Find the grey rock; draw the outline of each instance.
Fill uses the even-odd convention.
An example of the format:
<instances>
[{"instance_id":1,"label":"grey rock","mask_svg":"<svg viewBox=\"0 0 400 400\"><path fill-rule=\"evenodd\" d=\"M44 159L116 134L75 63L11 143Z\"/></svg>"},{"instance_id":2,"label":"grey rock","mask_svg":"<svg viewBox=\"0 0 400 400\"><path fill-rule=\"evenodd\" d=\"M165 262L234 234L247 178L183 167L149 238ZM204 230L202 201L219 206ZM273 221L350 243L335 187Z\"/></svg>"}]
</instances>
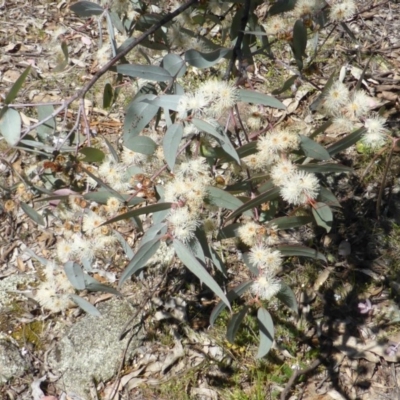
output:
<instances>
[{"instance_id":1,"label":"grey rock","mask_svg":"<svg viewBox=\"0 0 400 400\"><path fill-rule=\"evenodd\" d=\"M53 373L60 376L58 383L60 389L70 395L74 394L84 398L89 398L89 391L94 382L105 382L111 379L117 371L120 364L122 355L130 335L129 334L122 340L118 339L125 325L137 310L125 301L118 299L113 299L105 303L100 304L98 308L102 315L98 317L86 315L69 329L59 342L49 353L48 361ZM127 359L131 358L143 337L139 323L140 313L137 320L132 322L131 326L137 326L138 330L129 345L129 349L127 353Z\"/></svg>"},{"instance_id":2,"label":"grey rock","mask_svg":"<svg viewBox=\"0 0 400 400\"><path fill-rule=\"evenodd\" d=\"M17 378L23 376L29 368L29 363L23 358L17 345L13 342L11 338L7 338L6 335L0 335L0 384L4 384L12 378Z\"/></svg>"}]
</instances>

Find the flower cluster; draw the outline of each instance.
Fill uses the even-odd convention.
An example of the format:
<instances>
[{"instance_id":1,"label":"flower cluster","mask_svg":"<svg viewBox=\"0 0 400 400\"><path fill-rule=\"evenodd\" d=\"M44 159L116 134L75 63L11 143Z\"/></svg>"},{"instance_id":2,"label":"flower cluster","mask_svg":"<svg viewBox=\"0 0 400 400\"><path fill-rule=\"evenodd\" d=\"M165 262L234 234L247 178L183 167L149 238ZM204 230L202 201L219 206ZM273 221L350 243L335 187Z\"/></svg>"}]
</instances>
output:
<instances>
[{"instance_id":1,"label":"flower cluster","mask_svg":"<svg viewBox=\"0 0 400 400\"><path fill-rule=\"evenodd\" d=\"M351 93L343 82L335 81L331 86L324 97L323 108L326 114L333 117L333 125L332 130L337 133L346 133L358 127L364 126L366 132L363 136L362 141L367 147L376 148L382 147L385 143L387 139L387 130L385 127L386 119L378 115L369 115L374 104L373 99L366 94L363 90L356 90Z\"/></svg>"},{"instance_id":2,"label":"flower cluster","mask_svg":"<svg viewBox=\"0 0 400 400\"><path fill-rule=\"evenodd\" d=\"M40 282L34 293L35 300L44 308L55 313L65 310L71 306L71 301L69 297L70 294L74 293L74 290L63 270L55 263L51 261L48 261L44 269L44 280Z\"/></svg>"},{"instance_id":3,"label":"flower cluster","mask_svg":"<svg viewBox=\"0 0 400 400\"><path fill-rule=\"evenodd\" d=\"M294 164L290 165L290 162L283 160L282 162L278 162L271 170L271 174L274 184L280 187L280 193L283 199L289 203L295 205L305 204L313 200L318 196L319 190L319 182L315 174L306 172L298 169ZM280 171L287 171L287 175L279 175Z\"/></svg>"},{"instance_id":4,"label":"flower cluster","mask_svg":"<svg viewBox=\"0 0 400 400\"><path fill-rule=\"evenodd\" d=\"M238 100L237 92L237 88L230 82L214 80L207 80L193 93L188 93L182 96L178 105L178 115L182 120L190 112L193 117L212 118L220 118L226 110L228 110L234 106Z\"/></svg>"},{"instance_id":5,"label":"flower cluster","mask_svg":"<svg viewBox=\"0 0 400 400\"><path fill-rule=\"evenodd\" d=\"M200 214L203 201L207 194L207 186L210 182L210 178L208 174L208 168L203 158L198 158L184 161L177 167L176 172L175 179L166 184L164 193L165 201L172 202L174 206L168 216L167 219L171 231L174 237L184 242L188 242L194 237L194 233L200 222Z\"/></svg>"},{"instance_id":6,"label":"flower cluster","mask_svg":"<svg viewBox=\"0 0 400 400\"><path fill-rule=\"evenodd\" d=\"M251 290L254 295L263 300L269 300L279 292L281 288L281 284L276 275L280 268L282 263L282 255L279 251L267 246L263 241L261 244L257 244L252 247L250 251L250 262L257 267L259 272L252 285Z\"/></svg>"}]
</instances>

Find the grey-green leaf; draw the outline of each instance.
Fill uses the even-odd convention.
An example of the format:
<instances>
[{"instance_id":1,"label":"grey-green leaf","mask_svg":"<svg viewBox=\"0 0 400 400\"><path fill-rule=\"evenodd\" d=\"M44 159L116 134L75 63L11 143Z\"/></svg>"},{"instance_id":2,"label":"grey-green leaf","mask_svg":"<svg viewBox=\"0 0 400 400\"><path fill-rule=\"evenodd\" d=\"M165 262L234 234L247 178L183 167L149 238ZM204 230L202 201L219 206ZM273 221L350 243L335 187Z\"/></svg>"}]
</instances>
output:
<instances>
[{"instance_id":1,"label":"grey-green leaf","mask_svg":"<svg viewBox=\"0 0 400 400\"><path fill-rule=\"evenodd\" d=\"M126 113L124 124L124 133L123 137L124 141L132 137L140 134L140 133L148 124L153 118L160 108L145 101L147 100L152 101L157 97L151 93L146 95L142 95L131 102L128 107Z\"/></svg>"},{"instance_id":2,"label":"grey-green leaf","mask_svg":"<svg viewBox=\"0 0 400 400\"><path fill-rule=\"evenodd\" d=\"M19 112L11 108L5 107L1 111L6 110L2 114L0 121L0 132L6 141L10 146L15 146L18 142L20 138L21 130L21 118Z\"/></svg>"},{"instance_id":3,"label":"grey-green leaf","mask_svg":"<svg viewBox=\"0 0 400 400\"><path fill-rule=\"evenodd\" d=\"M328 151L331 156L333 156L342 151L350 147L354 144L359 140L361 139L362 135L366 132L366 128L362 127L357 130L351 133L342 139L336 142L327 148Z\"/></svg>"},{"instance_id":4,"label":"grey-green leaf","mask_svg":"<svg viewBox=\"0 0 400 400\"><path fill-rule=\"evenodd\" d=\"M17 96L19 91L24 83L27 77L30 72L31 66L28 66L15 82L8 93L4 101L6 105L10 104Z\"/></svg>"},{"instance_id":5,"label":"grey-green leaf","mask_svg":"<svg viewBox=\"0 0 400 400\"><path fill-rule=\"evenodd\" d=\"M66 41L63 41L61 44L61 49L64 56L64 59L58 63L58 65L51 71L54 72L60 72L64 70L68 64L69 56L68 51L68 47Z\"/></svg>"},{"instance_id":6,"label":"grey-green leaf","mask_svg":"<svg viewBox=\"0 0 400 400\"><path fill-rule=\"evenodd\" d=\"M281 288L279 292L277 293L276 297L290 309L295 313L298 314L298 306L296 298L294 293L290 287L286 284L283 282L281 282Z\"/></svg>"},{"instance_id":7,"label":"grey-green leaf","mask_svg":"<svg viewBox=\"0 0 400 400\"><path fill-rule=\"evenodd\" d=\"M300 19L295 22L293 29L293 38L292 47L293 51L299 70L302 70L303 66L303 57L305 57L305 51L307 43L307 29L304 24L302 19Z\"/></svg>"},{"instance_id":8,"label":"grey-green leaf","mask_svg":"<svg viewBox=\"0 0 400 400\"><path fill-rule=\"evenodd\" d=\"M183 76L185 74L186 70L186 65L184 60L177 55L172 53L168 53L164 58L162 62L162 67L167 71L175 78L179 78Z\"/></svg>"},{"instance_id":9,"label":"grey-green leaf","mask_svg":"<svg viewBox=\"0 0 400 400\"><path fill-rule=\"evenodd\" d=\"M69 297L83 310L89 314L97 317L101 316L101 314L96 307L81 297L77 295L73 294L70 294Z\"/></svg>"},{"instance_id":10,"label":"grey-green leaf","mask_svg":"<svg viewBox=\"0 0 400 400\"><path fill-rule=\"evenodd\" d=\"M153 155L157 147L157 144L150 137L144 136L131 136L131 137L124 139L124 146L133 151L139 153L147 155Z\"/></svg>"},{"instance_id":11,"label":"grey-green leaf","mask_svg":"<svg viewBox=\"0 0 400 400\"><path fill-rule=\"evenodd\" d=\"M208 68L216 64L220 59L225 57L229 57L231 53L231 49L222 48L211 52L207 53L200 52L196 50L192 49L185 52L185 61L189 64L195 67L200 68Z\"/></svg>"},{"instance_id":12,"label":"grey-green leaf","mask_svg":"<svg viewBox=\"0 0 400 400\"><path fill-rule=\"evenodd\" d=\"M226 208L230 210L234 210L243 205L242 201L231 194L219 188L211 186L207 186L208 199L211 204L222 208ZM252 211L245 211L244 215L252 217Z\"/></svg>"},{"instance_id":13,"label":"grey-green leaf","mask_svg":"<svg viewBox=\"0 0 400 400\"><path fill-rule=\"evenodd\" d=\"M283 230L296 228L302 226L303 226L313 221L312 217L310 216L285 216L283 217L279 217L269 221L270 225L275 227L275 225L278 230Z\"/></svg>"},{"instance_id":14,"label":"grey-green leaf","mask_svg":"<svg viewBox=\"0 0 400 400\"><path fill-rule=\"evenodd\" d=\"M335 196L330 189L326 188L327 187L320 186L320 192L319 190L318 200L327 204L330 206L339 207L341 207L341 205Z\"/></svg>"},{"instance_id":15,"label":"grey-green leaf","mask_svg":"<svg viewBox=\"0 0 400 400\"><path fill-rule=\"evenodd\" d=\"M333 214L331 208L326 204L321 202L317 202L317 203L313 205L312 210L317 225L323 228L329 233L331 229L333 224Z\"/></svg>"},{"instance_id":16,"label":"grey-green leaf","mask_svg":"<svg viewBox=\"0 0 400 400\"><path fill-rule=\"evenodd\" d=\"M79 16L84 17L88 17L94 15L100 15L102 14L104 10L102 7L95 3L89 1L83 0L85 1L79 1L70 6L70 9L74 12Z\"/></svg>"},{"instance_id":17,"label":"grey-green leaf","mask_svg":"<svg viewBox=\"0 0 400 400\"><path fill-rule=\"evenodd\" d=\"M180 100L183 96L179 94L165 94L155 98L154 100L148 100L144 101L155 106L164 108L169 110L178 111L178 107L179 103Z\"/></svg>"},{"instance_id":18,"label":"grey-green leaf","mask_svg":"<svg viewBox=\"0 0 400 400\"><path fill-rule=\"evenodd\" d=\"M152 240L147 242L141 246L129 263L121 275L120 281L118 287L120 288L125 281L135 273L145 267L147 263L151 258L157 251L160 245L161 236L160 235Z\"/></svg>"},{"instance_id":19,"label":"grey-green leaf","mask_svg":"<svg viewBox=\"0 0 400 400\"><path fill-rule=\"evenodd\" d=\"M281 252L283 256L287 256L289 257L293 256L304 257L312 258L321 260L325 262L326 262L326 259L324 255L316 250L313 249L308 247L296 245L280 245L275 248Z\"/></svg>"},{"instance_id":20,"label":"grey-green leaf","mask_svg":"<svg viewBox=\"0 0 400 400\"><path fill-rule=\"evenodd\" d=\"M331 156L327 150L324 147L313 140L305 136L299 134L300 138L300 147L306 156L314 159L321 160L327 160L331 158Z\"/></svg>"},{"instance_id":21,"label":"grey-green leaf","mask_svg":"<svg viewBox=\"0 0 400 400\"><path fill-rule=\"evenodd\" d=\"M170 73L162 67L150 65L132 64L121 64L116 66L116 71L121 74L129 76L143 79L156 81L163 82L172 80L172 77Z\"/></svg>"},{"instance_id":22,"label":"grey-green leaf","mask_svg":"<svg viewBox=\"0 0 400 400\"><path fill-rule=\"evenodd\" d=\"M83 271L80 265L72 261L69 261L64 264L64 271L73 287L78 290L84 290L86 285L85 284L85 280Z\"/></svg>"},{"instance_id":23,"label":"grey-green leaf","mask_svg":"<svg viewBox=\"0 0 400 400\"><path fill-rule=\"evenodd\" d=\"M205 268L196 258L191 252L183 243L176 239L174 239L173 243L175 251L178 257L187 268L194 274L218 296L226 305L230 310L230 304L226 296L220 287L214 279L207 271Z\"/></svg>"},{"instance_id":24,"label":"grey-green leaf","mask_svg":"<svg viewBox=\"0 0 400 400\"><path fill-rule=\"evenodd\" d=\"M297 169L302 170L309 172L318 173L332 173L349 172L353 172L354 170L350 167L349 167L339 164L334 163L318 164L308 163L310 164L299 165Z\"/></svg>"},{"instance_id":25,"label":"grey-green leaf","mask_svg":"<svg viewBox=\"0 0 400 400\"><path fill-rule=\"evenodd\" d=\"M107 221L102 225L104 225L123 220L135 217L146 214L153 213L170 209L172 204L173 203L156 203L158 204L154 204L144 207L143 207L133 210L127 212L119 215Z\"/></svg>"},{"instance_id":26,"label":"grey-green leaf","mask_svg":"<svg viewBox=\"0 0 400 400\"><path fill-rule=\"evenodd\" d=\"M175 123L168 127L163 140L163 147L165 160L171 172L173 171L175 165L177 153L183 134L183 128L181 124Z\"/></svg>"},{"instance_id":27,"label":"grey-green leaf","mask_svg":"<svg viewBox=\"0 0 400 400\"><path fill-rule=\"evenodd\" d=\"M266 191L266 192L262 193L249 201L245 203L234 211L233 213L229 215L228 220L236 217L248 210L252 208L257 207L262 204L269 201L277 199L279 196L279 188L272 188L272 189Z\"/></svg>"},{"instance_id":28,"label":"grey-green leaf","mask_svg":"<svg viewBox=\"0 0 400 400\"><path fill-rule=\"evenodd\" d=\"M113 99L114 95L113 93L113 89L110 83L106 83L103 90L103 108L109 108L112 104Z\"/></svg>"},{"instance_id":29,"label":"grey-green leaf","mask_svg":"<svg viewBox=\"0 0 400 400\"><path fill-rule=\"evenodd\" d=\"M237 299L249 289L253 283L253 282L254 281L251 280L244 282L232 289L227 293L227 297L230 303ZM222 311L226 308L226 304L222 301L220 301L214 308L211 313L210 316L210 322L211 326L213 326L217 317L219 316Z\"/></svg>"},{"instance_id":30,"label":"grey-green leaf","mask_svg":"<svg viewBox=\"0 0 400 400\"><path fill-rule=\"evenodd\" d=\"M55 131L56 127L56 122L55 118L51 118L41 125L36 128L37 130L38 135L41 141L43 141L51 134ZM54 112L54 107L51 105L42 105L37 107L39 121L43 120L49 116Z\"/></svg>"},{"instance_id":31,"label":"grey-green leaf","mask_svg":"<svg viewBox=\"0 0 400 400\"><path fill-rule=\"evenodd\" d=\"M267 355L271 348L274 340L274 325L271 316L267 310L261 307L258 311L257 316L258 321L259 325L260 338L260 342L257 355L257 358L261 358Z\"/></svg>"},{"instance_id":32,"label":"grey-green leaf","mask_svg":"<svg viewBox=\"0 0 400 400\"><path fill-rule=\"evenodd\" d=\"M42 215L41 215L34 209L27 204L21 201L20 204L21 207L26 214L35 222L39 225L45 226L45 221Z\"/></svg>"},{"instance_id":33,"label":"grey-green leaf","mask_svg":"<svg viewBox=\"0 0 400 400\"><path fill-rule=\"evenodd\" d=\"M82 161L90 163L95 162L101 162L105 158L105 154L100 150L96 148L90 147L84 147L79 150L79 153L83 154L85 156Z\"/></svg>"},{"instance_id":34,"label":"grey-green leaf","mask_svg":"<svg viewBox=\"0 0 400 400\"><path fill-rule=\"evenodd\" d=\"M250 90L243 89L239 89L238 92L239 101L256 104L261 104L270 107L285 110L286 106L281 102L273 97L265 94Z\"/></svg>"},{"instance_id":35,"label":"grey-green leaf","mask_svg":"<svg viewBox=\"0 0 400 400\"><path fill-rule=\"evenodd\" d=\"M240 326L242 322L250 308L247 306L243 306L243 307L239 312L234 314L231 318L227 326L227 332L226 336L227 340L231 343L234 343L234 340Z\"/></svg>"},{"instance_id":36,"label":"grey-green leaf","mask_svg":"<svg viewBox=\"0 0 400 400\"><path fill-rule=\"evenodd\" d=\"M115 230L113 233L120 243L125 254L130 261L133 258L134 254L133 250L132 249L121 234L117 231Z\"/></svg>"}]
</instances>

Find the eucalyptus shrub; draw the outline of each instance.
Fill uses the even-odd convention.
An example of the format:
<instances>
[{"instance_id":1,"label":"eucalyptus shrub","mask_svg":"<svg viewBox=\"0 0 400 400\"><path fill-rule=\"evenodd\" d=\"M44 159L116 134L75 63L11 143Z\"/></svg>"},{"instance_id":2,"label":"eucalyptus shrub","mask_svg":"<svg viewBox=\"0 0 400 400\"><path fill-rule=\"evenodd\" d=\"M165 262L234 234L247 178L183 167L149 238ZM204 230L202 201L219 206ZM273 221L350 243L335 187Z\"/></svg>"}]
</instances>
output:
<instances>
[{"instance_id":1,"label":"eucalyptus shrub","mask_svg":"<svg viewBox=\"0 0 400 400\"><path fill-rule=\"evenodd\" d=\"M321 174L351 172L350 168L335 163L331 158L360 140L369 148L386 146L388 134L383 116L371 112L376 105L360 87L363 76L351 92L344 82L345 70L331 76L310 108L326 116L324 123L308 136L284 123L270 123L272 111L286 109L282 102L271 95L254 90L248 77L257 59L268 58L288 68L293 74L275 94L291 90L294 96L301 85L308 84L301 71L313 64L319 50L319 35L339 23L351 33L346 21L358 11L353 0L327 2L315 0L279 1L266 10L264 1L189 1L168 14L151 2L119 0L101 5L87 1L79 1L70 7L79 17L98 17L100 33L104 21L108 32L108 42L100 35L97 57L99 69L90 83L55 108L51 105L34 105L39 117L39 123L27 126L22 123L19 111L12 104L29 73L29 67L14 85L2 104L0 130L9 145L39 155L43 160L27 170L22 184L15 189L7 211L12 212L13 202L39 225L46 225L45 216L27 203L40 194L49 204L46 219L50 214L58 236L54 257L50 261L34 255L44 266L36 297L42 306L53 312L64 311L74 301L87 312L98 315L98 310L76 292L87 289L120 294L117 290L93 279L94 271L111 281L117 278L102 268L113 252L122 247L129 260L119 279L119 289L130 277L139 275L149 265L165 268L176 262L182 263L220 298L210 317L211 325L225 308L231 309L232 302L241 299L239 310L231 316L227 329L227 339L233 341L241 323L252 308L257 306L260 338L258 358L268 354L274 339L274 325L268 308L275 297L297 314L297 303L293 291L283 280L284 257L309 257L326 262L324 255L310 247L284 244L277 232L313 223L329 232L332 226L334 209L341 206L330 189L320 182ZM104 85L103 107L108 110L118 103L118 84L126 76L139 88L126 108L122 136L122 151L118 151L103 137L92 138L88 127L83 98L101 76L111 70L114 78ZM244 246L243 260L247 267L247 279L227 292L221 288L229 285L231 277L215 242L233 238ZM56 117L77 99L81 100L77 117L72 127ZM136 243L130 243L118 232L126 223L132 223L144 234ZM329 126L341 138L326 148L315 141ZM290 49L293 61L275 59L273 48L278 42ZM69 161L74 179L60 183L58 166ZM68 65L68 47L62 43L63 60L56 68L57 73ZM82 147L78 127L83 120L88 140ZM151 225L142 230L143 215L151 216Z\"/></svg>"}]
</instances>

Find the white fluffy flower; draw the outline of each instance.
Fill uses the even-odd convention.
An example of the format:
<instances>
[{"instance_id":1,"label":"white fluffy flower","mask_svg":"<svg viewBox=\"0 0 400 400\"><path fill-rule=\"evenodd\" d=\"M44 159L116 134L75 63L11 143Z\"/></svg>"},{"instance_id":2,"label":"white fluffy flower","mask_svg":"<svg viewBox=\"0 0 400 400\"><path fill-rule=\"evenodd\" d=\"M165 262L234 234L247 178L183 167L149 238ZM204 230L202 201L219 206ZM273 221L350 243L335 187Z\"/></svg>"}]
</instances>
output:
<instances>
[{"instance_id":1,"label":"white fluffy flower","mask_svg":"<svg viewBox=\"0 0 400 400\"><path fill-rule=\"evenodd\" d=\"M82 228L85 233L91 233L95 235L99 233L93 230L100 227L106 220L95 213L94 212L90 212L86 214L85 214L83 218Z\"/></svg>"},{"instance_id":2,"label":"white fluffy flower","mask_svg":"<svg viewBox=\"0 0 400 400\"><path fill-rule=\"evenodd\" d=\"M263 300L269 300L278 293L281 288L281 284L278 279L277 279L270 273L264 272L258 276L254 281L251 288L252 293L258 297Z\"/></svg>"},{"instance_id":3,"label":"white fluffy flower","mask_svg":"<svg viewBox=\"0 0 400 400\"><path fill-rule=\"evenodd\" d=\"M345 106L345 110L347 115L351 117L361 117L365 115L369 111L371 104L371 99L363 90L358 90L353 93L350 100Z\"/></svg>"},{"instance_id":4,"label":"white fluffy flower","mask_svg":"<svg viewBox=\"0 0 400 400\"><path fill-rule=\"evenodd\" d=\"M362 142L367 146L373 148L378 148L383 146L387 140L387 130L384 125L386 121L385 118L378 116L373 116L373 117L366 119L364 124L367 131L362 138Z\"/></svg>"},{"instance_id":5,"label":"white fluffy flower","mask_svg":"<svg viewBox=\"0 0 400 400\"><path fill-rule=\"evenodd\" d=\"M287 180L290 180L290 176L297 171L297 166L294 164L289 160L285 160L281 159L272 167L270 172L270 176L272 180L275 185L280 186Z\"/></svg>"},{"instance_id":6,"label":"white fluffy flower","mask_svg":"<svg viewBox=\"0 0 400 400\"><path fill-rule=\"evenodd\" d=\"M317 178L314 174L303 171L297 171L291 175L290 178L285 180L280 189L280 193L283 199L289 203L295 205L305 204L310 200L312 200L316 198L319 192L319 183Z\"/></svg>"},{"instance_id":7,"label":"white fluffy flower","mask_svg":"<svg viewBox=\"0 0 400 400\"><path fill-rule=\"evenodd\" d=\"M332 84L324 98L324 106L326 110L332 114L338 113L342 107L346 105L349 101L349 91L345 84L339 81L337 81Z\"/></svg>"},{"instance_id":8,"label":"white fluffy flower","mask_svg":"<svg viewBox=\"0 0 400 400\"><path fill-rule=\"evenodd\" d=\"M282 254L278 250L274 250L269 247L262 244L256 244L251 248L250 253L250 261L259 268L266 271L275 272L281 267L282 259Z\"/></svg>"},{"instance_id":9,"label":"white fluffy flower","mask_svg":"<svg viewBox=\"0 0 400 400\"><path fill-rule=\"evenodd\" d=\"M330 9L330 20L333 22L339 22L344 21L348 19L354 15L356 11L356 4L354 0L342 0L332 5Z\"/></svg>"},{"instance_id":10,"label":"white fluffy flower","mask_svg":"<svg viewBox=\"0 0 400 400\"><path fill-rule=\"evenodd\" d=\"M237 231L239 236L239 237L243 243L249 246L253 246L256 242L260 232L261 226L254 222L250 221L240 226Z\"/></svg>"}]
</instances>

